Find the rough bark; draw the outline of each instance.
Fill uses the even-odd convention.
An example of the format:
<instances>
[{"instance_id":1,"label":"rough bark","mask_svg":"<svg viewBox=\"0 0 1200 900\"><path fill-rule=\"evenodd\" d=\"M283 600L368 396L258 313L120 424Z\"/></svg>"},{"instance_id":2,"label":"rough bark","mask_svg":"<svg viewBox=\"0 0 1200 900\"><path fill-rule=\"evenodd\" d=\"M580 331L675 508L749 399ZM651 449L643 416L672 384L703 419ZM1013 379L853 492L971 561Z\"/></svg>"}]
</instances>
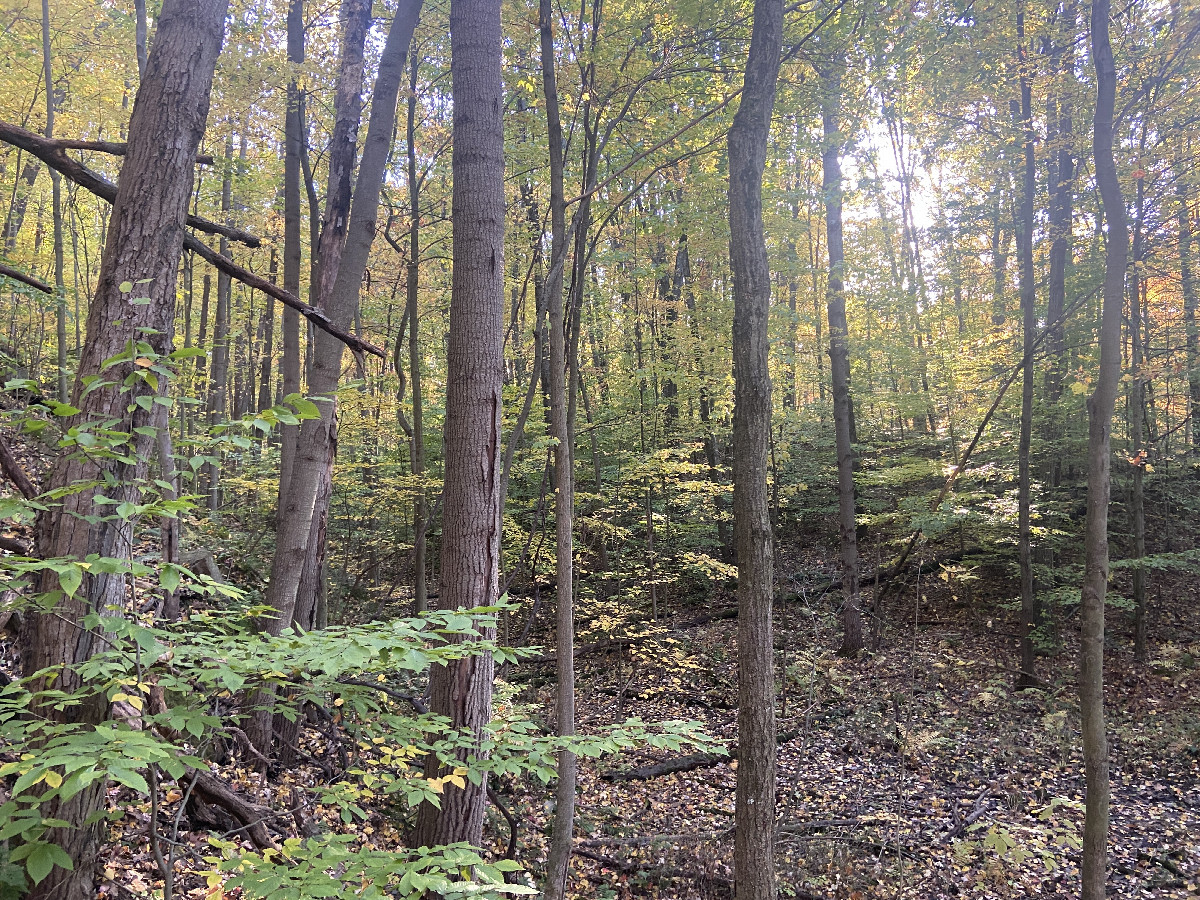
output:
<instances>
[{"instance_id":1,"label":"rough bark","mask_svg":"<svg viewBox=\"0 0 1200 900\"><path fill-rule=\"evenodd\" d=\"M849 343L844 284L844 248L842 214L843 193L840 157L843 143L840 125L841 90L843 61L835 58L823 72L822 112L824 143L822 156L829 269L827 285L827 312L829 323L829 350L838 477L840 562L843 598L842 610L843 640L839 653L849 656L857 654L864 646L863 626L859 602L859 567L854 476L855 459L852 441Z\"/></svg>"},{"instance_id":2,"label":"rough bark","mask_svg":"<svg viewBox=\"0 0 1200 900\"><path fill-rule=\"evenodd\" d=\"M774 900L776 893L774 850L775 832L775 725L772 621L773 553L767 485L767 461L771 423L768 322L771 294L771 282L762 215L762 180L782 44L783 0L756 0L743 91L728 139L729 159L730 256L734 302L733 353L735 388L734 433L734 513L738 571L738 737L741 756L737 774L734 863L737 900Z\"/></svg>"},{"instance_id":3,"label":"rough bark","mask_svg":"<svg viewBox=\"0 0 1200 900\"><path fill-rule=\"evenodd\" d=\"M452 197L453 265L447 363L444 499L439 607L447 609L493 604L499 597L501 416L505 210L501 59L502 43L499 0L452 0L450 14L453 109ZM490 719L494 663L488 653L432 669L430 711L448 717L452 727L479 735ZM464 789L447 786L440 811L427 804L418 813L417 843L430 846L462 841L480 846L487 789L486 775L477 786L469 781Z\"/></svg>"},{"instance_id":4,"label":"rough bark","mask_svg":"<svg viewBox=\"0 0 1200 900\"><path fill-rule=\"evenodd\" d=\"M1081 631L1079 683L1086 794L1081 870L1083 900L1103 900L1105 893L1110 794L1108 754L1104 706L1104 603L1109 571L1107 524L1110 493L1110 448L1111 426L1121 365L1121 321L1124 302L1124 280L1129 247L1128 225L1113 152L1113 118L1116 90L1116 72L1109 35L1110 0L1093 0L1091 8L1091 51L1096 73L1096 102L1093 127L1093 151L1097 184L1101 195L1107 229L1105 271L1100 339L1100 361L1095 390L1089 398L1088 487L1085 530L1085 565L1080 613Z\"/></svg>"},{"instance_id":5,"label":"rough bark","mask_svg":"<svg viewBox=\"0 0 1200 900\"><path fill-rule=\"evenodd\" d=\"M47 486L53 489L105 481L118 486L104 491L111 500L138 502L140 482L154 441L153 416L118 387L131 366L123 363L108 372L109 386L84 392L83 378L101 373L104 362L136 338L148 340L158 353L170 352L176 279L196 150L204 130L215 63L222 43L227 0L165 0L158 22L158 32L132 112L129 143L116 192L98 284L92 303L73 392L79 422L112 421L105 428L130 434L132 464L65 453L56 460ZM61 599L51 612L30 615L24 638L23 664L27 674L65 666L54 687L64 690L86 689L70 667L86 660L101 642L101 635L80 625L87 613L126 600L124 575L88 575L74 596ZM129 551L132 523L108 516L92 526L83 518L112 508L95 506L96 487L68 494L60 506L44 513L37 528L40 554L81 559L91 552L116 557ZM30 897L81 900L93 896L92 879L100 834L97 825L47 831L47 838L61 845L74 862L73 872L57 868L30 893ZM50 804L42 813L79 825L104 803L104 785L98 784L64 804ZM101 693L71 712L76 723L100 722L108 715L108 705ZM120 284L145 280L138 291L152 302L131 305ZM39 586L44 592L58 589L56 577L47 572ZM151 388L139 382L133 393L147 395ZM45 714L62 718L62 713L45 709Z\"/></svg>"}]
</instances>

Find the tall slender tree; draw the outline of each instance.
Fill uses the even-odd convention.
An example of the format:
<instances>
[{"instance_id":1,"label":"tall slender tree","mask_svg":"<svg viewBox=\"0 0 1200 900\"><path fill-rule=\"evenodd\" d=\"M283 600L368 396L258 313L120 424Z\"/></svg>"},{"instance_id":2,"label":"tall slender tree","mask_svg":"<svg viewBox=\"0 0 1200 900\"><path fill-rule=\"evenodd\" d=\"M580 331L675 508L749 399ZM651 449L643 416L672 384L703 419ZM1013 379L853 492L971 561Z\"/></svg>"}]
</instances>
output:
<instances>
[{"instance_id":1,"label":"tall slender tree","mask_svg":"<svg viewBox=\"0 0 1200 900\"><path fill-rule=\"evenodd\" d=\"M556 442L554 453L554 490L556 533L556 609L557 727L560 737L572 737L575 729L574 619L573 602L573 511L574 489L571 433L567 392L567 350L563 295L564 256L567 242L564 185L563 141L555 65L552 0L539 0L539 23L543 90L546 101L550 171L551 255L552 265L544 287L549 322L549 382L551 433ZM567 881L574 823L577 764L574 752L564 749L559 752L557 769L556 804L545 888L547 900L561 900L567 896Z\"/></svg>"},{"instance_id":2,"label":"tall slender tree","mask_svg":"<svg viewBox=\"0 0 1200 900\"><path fill-rule=\"evenodd\" d=\"M735 818L735 890L738 900L774 900L777 892L774 865L776 752L773 647L773 546L767 480L767 466L772 411L768 327L772 283L762 215L762 179L782 48L783 0L756 0L749 53L741 98L728 138L729 174L730 255L734 304L733 344L735 388L734 429L734 515L738 573L738 732L739 750Z\"/></svg>"},{"instance_id":3,"label":"tall slender tree","mask_svg":"<svg viewBox=\"0 0 1200 900\"><path fill-rule=\"evenodd\" d=\"M1109 764L1104 705L1104 606L1109 570L1108 535L1108 508L1111 490L1110 453L1111 425L1121 368L1121 326L1124 303L1125 273L1129 250L1129 235L1125 207L1115 162L1113 125L1117 77L1109 34L1110 0L1092 0L1090 20L1091 53L1096 74L1096 102L1093 124L1093 152L1097 186L1101 196L1107 232L1100 337L1100 362L1094 391L1088 399L1089 428L1087 512L1085 526L1085 566L1081 598L1080 699L1086 794L1081 868L1083 900L1102 900L1105 894L1110 795Z\"/></svg>"},{"instance_id":4,"label":"tall slender tree","mask_svg":"<svg viewBox=\"0 0 1200 900\"><path fill-rule=\"evenodd\" d=\"M844 58L836 53L821 72L824 144L822 155L829 271L826 291L829 326L829 348L838 478L840 561L843 599L842 608L843 642L839 652L851 656L862 650L864 643L860 598L855 486L854 482L853 411L850 383L850 358L844 282L843 196L841 155L844 139L841 129L841 101Z\"/></svg>"}]
</instances>

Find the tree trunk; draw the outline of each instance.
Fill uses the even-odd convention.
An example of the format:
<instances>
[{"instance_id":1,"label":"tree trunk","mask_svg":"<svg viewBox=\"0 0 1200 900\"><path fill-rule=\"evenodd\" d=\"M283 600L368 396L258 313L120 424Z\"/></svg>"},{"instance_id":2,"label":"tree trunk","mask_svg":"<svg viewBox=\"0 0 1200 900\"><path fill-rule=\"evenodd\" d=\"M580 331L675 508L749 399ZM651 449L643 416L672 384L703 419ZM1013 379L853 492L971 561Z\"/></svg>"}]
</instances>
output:
<instances>
[{"instance_id":1,"label":"tree trunk","mask_svg":"<svg viewBox=\"0 0 1200 900\"><path fill-rule=\"evenodd\" d=\"M1146 443L1146 398L1145 381L1146 345L1143 330L1142 289L1141 269L1144 255L1145 177L1136 177L1135 225L1132 246L1133 265L1129 267L1128 284L1130 303L1129 333L1131 344L1131 377L1128 398L1128 424L1134 461L1130 497L1130 514L1133 536L1133 560L1144 559L1146 548L1145 532L1144 473L1150 448ZM1132 573L1135 626L1134 657L1139 662L1144 662L1147 654L1147 625L1146 570L1139 566ZM1143 155L1145 148L1145 131L1143 127L1141 142Z\"/></svg>"},{"instance_id":2,"label":"tree trunk","mask_svg":"<svg viewBox=\"0 0 1200 900\"><path fill-rule=\"evenodd\" d=\"M1095 390L1089 399L1088 488L1085 533L1085 569L1081 598L1080 699L1086 794L1081 870L1083 900L1102 900L1105 896L1108 824L1110 798L1108 752L1104 706L1104 605L1109 569L1107 524L1110 493L1110 448L1111 426L1121 365L1121 321L1123 309L1125 272L1129 247L1128 225L1113 152L1113 118L1116 90L1116 73L1109 36L1110 0L1093 0L1091 10L1091 49L1096 73L1097 97L1094 118L1093 149L1097 184L1101 195L1107 230L1102 316L1100 326L1100 361Z\"/></svg>"},{"instance_id":3,"label":"tree trunk","mask_svg":"<svg viewBox=\"0 0 1200 900\"><path fill-rule=\"evenodd\" d=\"M844 248L842 214L843 196L840 156L843 140L840 125L843 58L835 58L822 74L822 112L824 146L822 154L829 270L827 288L827 311L829 323L829 350L838 477L840 557L843 597L842 613L843 641L839 653L848 656L856 655L864 646L862 618L859 603L859 570L854 475L855 462L851 431L850 359L844 285Z\"/></svg>"},{"instance_id":4,"label":"tree trunk","mask_svg":"<svg viewBox=\"0 0 1200 900\"><path fill-rule=\"evenodd\" d=\"M1020 670L1017 687L1030 687L1036 684L1033 633L1037 623L1037 614L1031 542L1031 446L1034 388L1034 369L1032 353L1036 327L1035 313L1036 291L1033 251L1035 180L1035 139L1032 116L1031 72L1025 40L1024 9L1017 9L1017 60L1019 71L1020 112L1023 135L1023 170L1021 204L1016 227L1022 321L1022 356L1024 360L1018 454L1018 547L1021 589Z\"/></svg>"},{"instance_id":5,"label":"tree trunk","mask_svg":"<svg viewBox=\"0 0 1200 900\"><path fill-rule=\"evenodd\" d=\"M323 354L314 353L308 377L308 392L319 399L320 416L303 422L288 480L288 495L281 498L278 534L266 602L275 612L263 626L268 633L277 634L292 624L316 510L316 501L334 420L334 400L329 395L337 389L343 345L339 342L335 348L322 342ZM316 256L319 281L315 287L314 304L341 327L348 327L353 315L331 310L328 301L338 274L347 230L358 125L360 117L363 70L363 50L370 19L370 0L344 0L342 13L343 29L340 72L335 99L335 122L331 145L325 214ZM255 745L266 756L271 737L255 727L252 734ZM320 334L310 334L309 347L320 341Z\"/></svg>"},{"instance_id":6,"label":"tree trunk","mask_svg":"<svg viewBox=\"0 0 1200 900\"><path fill-rule=\"evenodd\" d=\"M54 276L56 304L57 395L59 402L66 403L68 399L67 351L67 309L64 280L64 256L62 218L61 175L51 167ZM50 17L49 0L42 0L42 40L44 87L46 98L46 116L45 137L53 139L56 99L51 67L50 42Z\"/></svg>"},{"instance_id":7,"label":"tree trunk","mask_svg":"<svg viewBox=\"0 0 1200 900\"><path fill-rule=\"evenodd\" d=\"M1053 141L1048 141L1050 209L1049 218L1051 244L1047 272L1047 318L1051 331L1046 343L1049 360L1045 382L1046 395L1052 421L1049 436L1054 442L1061 432L1061 416L1054 407L1062 397L1066 368L1065 326L1061 321L1065 307L1066 273L1071 254L1071 237L1075 163L1072 144L1073 136L1072 106L1064 86L1057 93L1053 106L1057 116L1047 115L1048 122L1053 119ZM1074 44L1077 13L1073 0L1064 9L1064 41L1052 49L1052 69L1059 78L1074 71ZM1051 485L1057 486L1060 475L1060 465L1056 456L1051 466Z\"/></svg>"},{"instance_id":8,"label":"tree trunk","mask_svg":"<svg viewBox=\"0 0 1200 900\"><path fill-rule=\"evenodd\" d=\"M410 208L409 258L407 271L406 296L409 325L409 375L412 409L410 468L415 480L420 480L425 468L425 454L423 420L423 389L419 334L420 195L415 141L417 100L416 93L420 60L414 52L411 62L406 122L407 173ZM413 560L414 582L414 613L419 614L428 610L427 571L427 549L428 509L427 494L424 485L418 484L414 506L414 539Z\"/></svg>"},{"instance_id":9,"label":"tree trunk","mask_svg":"<svg viewBox=\"0 0 1200 900\"><path fill-rule=\"evenodd\" d=\"M147 340L160 355L170 352L177 272L197 148L204 130L215 63L222 43L227 0L165 0L158 22L158 32L132 112L129 139L112 213L97 290L89 309L88 325L73 392L73 404L81 409L78 423L105 421L106 431L128 433L133 464L65 453L58 458L46 486L53 491L80 484L111 483L104 491L111 500L138 502L147 459L155 441L154 414L131 401L152 391L140 380L128 391L119 386L133 366L125 362L106 372L106 385L85 392L84 379L99 375L106 360L122 351L130 340ZM86 575L78 592L59 601L51 612L30 615L24 637L23 663L26 675L66 665L53 687L70 692L85 687L70 667L86 661L103 640L99 633L81 628L82 617L111 603L125 604L125 574ZM81 560L89 553L118 557L132 544L132 522L107 515L110 506L95 506L96 486L65 495L61 506L44 512L38 526L38 551L41 556ZM64 804L49 804L41 813L73 823L71 828L51 829L45 837L61 846L75 863L73 872L57 868L28 895L39 900L83 900L94 895L92 880L101 828L83 822L104 805L104 785L99 782ZM101 693L70 713L76 724L99 723L108 716L108 704ZM152 302L131 306L121 284L146 280L137 290ZM57 576L47 572L38 587L43 591L58 590ZM47 708L43 713L64 722L66 715ZM103 515L97 524L88 524L84 516Z\"/></svg>"},{"instance_id":10,"label":"tree trunk","mask_svg":"<svg viewBox=\"0 0 1200 900\"><path fill-rule=\"evenodd\" d=\"M502 42L499 0L452 0L450 14L453 121L453 271L447 358L444 499L439 606L445 610L494 604L499 597L501 424L505 206L501 60ZM430 711L448 717L451 727L474 734L477 741L490 719L494 662L486 653L432 669ZM417 843L428 847L461 841L481 846L487 783L486 774L477 785L469 781L464 789L447 786L440 811L426 803L418 813ZM427 770L435 775L439 764L431 757Z\"/></svg>"},{"instance_id":11,"label":"tree trunk","mask_svg":"<svg viewBox=\"0 0 1200 900\"><path fill-rule=\"evenodd\" d=\"M308 334L312 361L308 374L308 393L318 397L319 416L302 422L286 480L286 494L281 493L277 517L276 545L265 602L274 611L260 625L267 634L277 635L297 623L297 610L307 623L311 623L322 560L309 560L315 536L323 534L325 509L319 507L336 437L335 402L343 345L338 341L336 349L320 338L329 336L322 331ZM310 287L315 305L343 330L350 325L354 311L332 310L327 302L338 274L347 231L357 133L360 116L366 34L369 28L371 0L343 0L341 19L343 23L340 70L335 97L335 122L331 142L325 214L318 247L312 252L319 281ZM247 736L262 758L270 758L272 750L272 695L264 690L254 701L258 708L246 725ZM302 582L308 591L308 601L299 598Z\"/></svg>"},{"instance_id":12,"label":"tree trunk","mask_svg":"<svg viewBox=\"0 0 1200 900\"><path fill-rule=\"evenodd\" d=\"M1186 351L1185 355L1188 376L1189 408L1192 424L1191 452L1193 460L1200 458L1200 323L1200 292L1197 287L1193 258L1193 233L1191 212L1183 181L1179 179L1178 239L1178 250L1181 286L1184 302Z\"/></svg>"},{"instance_id":13,"label":"tree trunk","mask_svg":"<svg viewBox=\"0 0 1200 900\"><path fill-rule=\"evenodd\" d=\"M299 296L302 259L301 228L301 146L300 89L294 77L288 84L285 131L283 287L295 296ZM300 392L300 336L299 312L286 306L282 312L282 343L281 370L282 392L285 397ZM287 498L299 431L299 425L281 426L281 457L277 514L281 515ZM303 0L291 0L287 20L287 50L289 63L298 66L304 62L304 41Z\"/></svg>"},{"instance_id":14,"label":"tree trunk","mask_svg":"<svg viewBox=\"0 0 1200 900\"><path fill-rule=\"evenodd\" d=\"M756 0L743 92L728 139L729 159L730 254L734 303L733 352L735 387L734 434L734 513L738 571L739 749L735 818L735 892L738 900L774 900L776 893L775 864L775 762L776 758L772 621L773 581L773 552L767 484L767 460L772 415L768 328L771 282L762 215L762 178L781 55L783 0Z\"/></svg>"},{"instance_id":15,"label":"tree trunk","mask_svg":"<svg viewBox=\"0 0 1200 900\"><path fill-rule=\"evenodd\" d=\"M563 295L564 265L552 265L544 289L548 311L551 433L555 440L556 604L557 729L560 737L574 736L575 726L574 622L573 617L573 470L568 416L566 339ZM563 140L556 83L552 1L539 0L539 22L542 75L547 114L550 186L551 258L555 264L566 251ZM572 844L577 773L575 753L563 749L558 753L556 799L544 893L547 900L561 900L568 896L567 883Z\"/></svg>"},{"instance_id":16,"label":"tree trunk","mask_svg":"<svg viewBox=\"0 0 1200 900\"><path fill-rule=\"evenodd\" d=\"M208 395L208 423L210 427L225 421L227 409L227 389L229 362L231 278L226 272L217 271L216 306L213 331L211 372ZM222 223L228 225L232 202L233 134L232 127L226 138L221 196ZM216 462L207 465L208 481L208 508L211 514L216 514L221 504L220 485L220 469ZM223 235L220 239L219 251L222 256L231 257L229 239Z\"/></svg>"}]
</instances>

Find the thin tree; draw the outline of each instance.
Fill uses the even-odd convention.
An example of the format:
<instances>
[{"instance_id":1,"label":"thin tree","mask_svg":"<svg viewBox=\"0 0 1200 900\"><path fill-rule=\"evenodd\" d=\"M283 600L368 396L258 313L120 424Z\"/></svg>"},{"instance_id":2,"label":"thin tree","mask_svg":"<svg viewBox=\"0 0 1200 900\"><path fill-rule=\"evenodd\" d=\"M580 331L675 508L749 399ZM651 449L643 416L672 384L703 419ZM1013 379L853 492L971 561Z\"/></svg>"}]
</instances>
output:
<instances>
[{"instance_id":1,"label":"thin tree","mask_svg":"<svg viewBox=\"0 0 1200 900\"><path fill-rule=\"evenodd\" d=\"M503 315L505 206L501 60L502 38L499 0L452 0L450 14L453 115L452 280L447 358L443 516L439 606L445 610L493 604L499 598L501 418L503 373ZM448 718L452 727L479 737L490 719L494 662L486 653L432 669L430 711ZM446 787L440 810L427 803L419 810L417 842L430 847L461 841L481 845L487 785L486 776L477 783ZM439 763L431 757L427 771L436 771Z\"/></svg>"},{"instance_id":2,"label":"thin tree","mask_svg":"<svg viewBox=\"0 0 1200 900\"><path fill-rule=\"evenodd\" d=\"M60 402L68 402L67 349L67 309L64 279L64 258L61 187L61 175L51 167L50 172L52 185L53 256L55 295L56 300L57 378L57 395ZM53 140L55 117L56 93L52 77L50 31L50 15L49 0L42 0L42 35L43 71L46 106L45 137Z\"/></svg>"},{"instance_id":3,"label":"thin tree","mask_svg":"<svg viewBox=\"0 0 1200 900\"><path fill-rule=\"evenodd\" d=\"M1110 795L1109 766L1104 707L1104 604L1109 571L1108 536L1108 508L1111 488L1110 455L1111 424L1121 368L1121 322L1123 313L1125 272L1129 250L1129 232L1113 149L1113 121L1116 92L1116 70L1109 36L1110 0L1092 0L1090 23L1091 52L1096 74L1096 102L1093 124L1093 150L1097 185L1101 196L1107 230L1100 341L1100 361L1095 390L1089 398L1088 485L1085 530L1085 568L1081 597L1080 700L1086 795L1081 867L1083 900L1102 900L1105 894Z\"/></svg>"},{"instance_id":4,"label":"thin tree","mask_svg":"<svg viewBox=\"0 0 1200 900\"><path fill-rule=\"evenodd\" d=\"M556 442L554 456L556 543L556 605L557 731L562 738L575 734L575 700L573 590L573 510L574 488L571 433L567 394L566 324L563 299L564 265L553 264L544 286L549 322L549 381L551 433ZM552 262L557 263L566 251L563 140L555 68L552 0L539 0L539 18L541 60L548 129ZM558 754L556 802L544 893L548 900L560 900L567 896L567 878L571 854L578 764L574 752L564 748Z\"/></svg>"},{"instance_id":5,"label":"thin tree","mask_svg":"<svg viewBox=\"0 0 1200 900\"><path fill-rule=\"evenodd\" d=\"M147 340L158 354L170 353L177 273L197 148L204 131L214 68L222 44L228 0L165 0L158 21L157 34L132 111L128 142L109 225L103 260L72 393L79 423L103 422L107 432L129 434L130 452L118 459L64 453L56 461L46 486L53 491L83 484L83 490L67 491L61 505L44 512L38 524L37 545L40 556L84 559L90 552L110 556L132 546L132 521L110 515L111 506L95 504L101 484L107 499L137 504L155 436L153 413L137 405L121 385L133 363L121 363L89 390L87 384L103 372L105 361L122 352L132 340ZM87 690L74 669L102 645L100 635L81 624L89 611L125 605L125 574L86 574L78 591L59 600L52 610L30 616L24 636L23 666L28 676L51 668L60 670L53 687L63 691ZM45 838L61 846L74 863L72 872L57 867L28 896L57 900L83 900L94 896L93 875L101 827L90 819L104 804L104 784L97 783L69 800L43 809L44 816L71 823L48 831ZM71 713L75 723L99 723L107 717L110 705L100 691ZM122 285L134 282L149 304L130 304ZM45 593L59 589L57 575L47 570L38 588ZM47 706L41 714L63 722L65 713ZM149 394L149 386L135 380L134 394Z\"/></svg>"},{"instance_id":6,"label":"thin tree","mask_svg":"<svg viewBox=\"0 0 1200 900\"><path fill-rule=\"evenodd\" d=\"M1037 623L1037 612L1034 585L1031 539L1031 447L1034 389L1034 369L1031 358L1036 326L1035 315L1036 293L1033 248L1035 177L1035 135L1033 123L1031 75L1025 37L1025 14L1023 8L1017 10L1017 55L1020 102L1019 112L1023 138L1023 164L1019 215L1016 223L1022 329L1022 357L1024 361L1018 452L1018 550L1021 586L1020 671L1017 687L1029 687L1035 684L1033 633Z\"/></svg>"},{"instance_id":7,"label":"thin tree","mask_svg":"<svg viewBox=\"0 0 1200 900\"><path fill-rule=\"evenodd\" d=\"M762 215L762 179L782 48L783 0L756 0L743 91L728 139L729 165L730 255L734 300L733 355L735 385L734 434L734 516L738 571L738 730L739 752L735 814L735 890L738 900L774 900L776 893L774 863L776 750L772 621L773 593L773 554L767 474L772 409L768 334L771 282Z\"/></svg>"},{"instance_id":8,"label":"thin tree","mask_svg":"<svg viewBox=\"0 0 1200 900\"><path fill-rule=\"evenodd\" d=\"M853 411L850 387L850 359L844 283L843 192L840 156L844 141L840 125L843 58L833 59L821 74L824 145L822 155L828 257L827 312L829 323L829 348L838 477L840 558L843 600L842 608L843 642L839 652L848 656L856 655L864 646L862 619L859 603L859 564L854 476Z\"/></svg>"}]
</instances>

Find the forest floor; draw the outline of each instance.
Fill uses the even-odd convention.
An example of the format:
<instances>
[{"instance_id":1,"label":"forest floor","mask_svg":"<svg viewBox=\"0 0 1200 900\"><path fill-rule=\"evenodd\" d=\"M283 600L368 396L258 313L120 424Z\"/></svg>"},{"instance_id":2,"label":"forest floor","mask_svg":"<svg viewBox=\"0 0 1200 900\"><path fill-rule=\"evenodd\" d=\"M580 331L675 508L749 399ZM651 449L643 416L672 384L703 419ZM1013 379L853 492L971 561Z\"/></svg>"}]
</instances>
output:
<instances>
[{"instance_id":1,"label":"forest floor","mask_svg":"<svg viewBox=\"0 0 1200 900\"><path fill-rule=\"evenodd\" d=\"M1014 691L1015 624L952 572L907 581L902 597L889 601L880 649L851 660L837 657L831 595L796 586L777 607L776 637L779 660L778 866L781 898L832 899L1077 896L1083 790L1072 618L1058 623L1063 645L1039 662L1041 689ZM1155 573L1151 659L1135 665L1127 614L1111 610L1106 676L1113 796L1109 862L1111 895L1132 899L1200 896L1200 583ZM667 760L667 754L632 753L620 759L582 760L571 896L582 898L730 898L736 761L728 760L648 779L628 777L637 768ZM585 632L580 638L578 709L581 732L636 716L647 720L694 719L732 747L736 720L736 627L731 596L718 592L699 605L678 604L640 639L616 641ZM112 787L108 801L116 815L102 862L101 897L161 897L161 883L148 843L149 806ZM518 824L517 859L536 873L544 864L552 793L533 779L501 781L495 788ZM322 776L315 767L268 779L234 760L215 770L243 794L279 810L292 807L297 786L314 787ZM369 820L349 826L311 806L309 826L354 833L363 845L390 848L403 840L404 819L382 805L369 808ZM553 705L553 666L525 662L509 673L505 697L550 721ZM193 860L176 896L212 897L199 861L209 851L203 830L188 833L186 816L180 845ZM496 808L488 814L494 852L502 854L511 830ZM159 824L170 825L180 798L178 791L165 793ZM294 828L287 819L270 825L282 837Z\"/></svg>"},{"instance_id":2,"label":"forest floor","mask_svg":"<svg viewBox=\"0 0 1200 900\"><path fill-rule=\"evenodd\" d=\"M805 898L901 898L1078 896L1083 789L1074 653L1067 647L1039 663L1043 689L1014 691L1015 623L983 616L978 607L958 600L953 580L926 576L889 605L882 650L854 660L836 657L827 597L777 606L777 645L787 673L779 703L778 838L781 897ZM1107 686L1112 784L1110 895L1133 898L1200 896L1200 604L1196 585L1160 578L1154 596L1172 598L1156 610L1155 644L1147 665L1133 664L1127 618L1115 609L1110 616ZM576 896L603 898L714 898L730 896L736 762L728 762L645 780L611 780L614 774L664 758L634 755L616 763L587 761L582 770L576 862ZM697 719L732 746L736 723L735 619L672 631L650 644L581 660L580 727L620 721L628 717ZM541 812L545 793L531 792L515 804ZM540 835L544 816L535 814L527 824ZM543 687L538 698L550 709L552 688ZM1073 635L1074 620L1061 624L1063 635Z\"/></svg>"}]
</instances>

